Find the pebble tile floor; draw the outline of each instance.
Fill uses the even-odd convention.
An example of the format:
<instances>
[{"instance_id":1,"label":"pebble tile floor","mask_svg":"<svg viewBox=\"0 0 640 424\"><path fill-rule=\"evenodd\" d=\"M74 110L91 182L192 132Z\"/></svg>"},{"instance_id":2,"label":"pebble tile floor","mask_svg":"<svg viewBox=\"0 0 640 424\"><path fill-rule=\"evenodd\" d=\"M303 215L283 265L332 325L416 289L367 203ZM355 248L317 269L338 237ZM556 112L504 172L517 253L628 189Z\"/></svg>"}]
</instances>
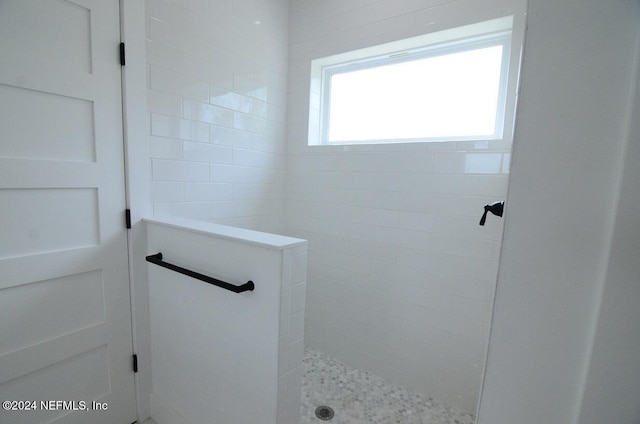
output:
<instances>
[{"instance_id":1,"label":"pebble tile floor","mask_svg":"<svg viewBox=\"0 0 640 424\"><path fill-rule=\"evenodd\" d=\"M474 415L456 409L436 401L426 396L391 383L368 372L351 368L328 355L305 347L303 363L303 381L301 415L301 424L323 423L338 424L474 424L475 419ZM332 420L324 421L315 416L316 407L325 405L330 407L336 412Z\"/></svg>"}]
</instances>

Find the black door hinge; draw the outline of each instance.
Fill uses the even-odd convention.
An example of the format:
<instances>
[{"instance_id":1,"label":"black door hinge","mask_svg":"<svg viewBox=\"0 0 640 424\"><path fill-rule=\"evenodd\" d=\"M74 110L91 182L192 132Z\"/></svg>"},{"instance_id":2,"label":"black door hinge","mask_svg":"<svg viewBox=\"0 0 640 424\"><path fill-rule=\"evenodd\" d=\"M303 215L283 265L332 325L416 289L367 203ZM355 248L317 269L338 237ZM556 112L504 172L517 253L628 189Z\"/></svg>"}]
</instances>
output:
<instances>
[{"instance_id":1,"label":"black door hinge","mask_svg":"<svg viewBox=\"0 0 640 424\"><path fill-rule=\"evenodd\" d=\"M138 372L138 361L137 354L133 354L133 372L136 373Z\"/></svg>"},{"instance_id":2,"label":"black door hinge","mask_svg":"<svg viewBox=\"0 0 640 424\"><path fill-rule=\"evenodd\" d=\"M131 211L130 209L126 209L125 212L125 221L126 227L127 229L131 229Z\"/></svg>"},{"instance_id":3,"label":"black door hinge","mask_svg":"<svg viewBox=\"0 0 640 424\"><path fill-rule=\"evenodd\" d=\"M122 41L120 44L120 62L121 66L124 66L125 64L125 45Z\"/></svg>"}]
</instances>

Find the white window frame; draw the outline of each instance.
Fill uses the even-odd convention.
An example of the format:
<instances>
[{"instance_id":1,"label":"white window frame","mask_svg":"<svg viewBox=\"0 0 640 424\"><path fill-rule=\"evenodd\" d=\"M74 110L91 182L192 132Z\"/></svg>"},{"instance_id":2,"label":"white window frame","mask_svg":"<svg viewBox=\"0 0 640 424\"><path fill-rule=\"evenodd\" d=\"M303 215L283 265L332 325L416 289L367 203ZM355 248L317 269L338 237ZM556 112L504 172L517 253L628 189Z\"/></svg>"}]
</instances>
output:
<instances>
[{"instance_id":1,"label":"white window frame","mask_svg":"<svg viewBox=\"0 0 640 424\"><path fill-rule=\"evenodd\" d=\"M496 140L504 138L506 120L513 117L513 113L507 113L509 92L514 84L510 84L510 71L512 59L512 33L513 17L507 17L451 29L395 42L319 59L312 61L308 145L334 145L377 144L419 142L439 142L455 140ZM335 141L328 141L331 77L340 73L371 68L426 58L490 47L503 45L499 91L494 132L490 135L386 139Z\"/></svg>"}]
</instances>

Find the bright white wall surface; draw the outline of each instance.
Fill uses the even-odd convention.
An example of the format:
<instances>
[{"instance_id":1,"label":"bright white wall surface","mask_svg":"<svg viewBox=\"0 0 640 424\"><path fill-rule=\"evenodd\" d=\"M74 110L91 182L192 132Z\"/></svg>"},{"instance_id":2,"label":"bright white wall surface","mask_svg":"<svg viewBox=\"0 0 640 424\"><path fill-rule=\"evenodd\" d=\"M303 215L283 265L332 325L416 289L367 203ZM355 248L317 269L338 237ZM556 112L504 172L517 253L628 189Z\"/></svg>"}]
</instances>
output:
<instances>
[{"instance_id":1,"label":"bright white wall surface","mask_svg":"<svg viewBox=\"0 0 640 424\"><path fill-rule=\"evenodd\" d=\"M635 423L640 421L640 367L638 363L640 356L640 267L638 260L640 256L640 183L640 92L637 85L638 70L636 67L634 108L630 118L631 128L629 141L625 154L623 179L621 185L615 228L595 340L585 392L582 402L580 424L617 423Z\"/></svg>"},{"instance_id":2,"label":"bright white wall surface","mask_svg":"<svg viewBox=\"0 0 640 424\"><path fill-rule=\"evenodd\" d=\"M624 373L630 355L635 353L631 375L637 377L637 321L627 315L618 335L635 335L635 341L618 340L636 350L632 352L601 344L617 333L609 333L609 326L619 318L614 311L618 305L624 310L637 310L637 279L638 272L637 247L637 179L631 189L627 178L635 176L633 169L626 174L621 200L629 195L629 203L623 200L610 258L610 243L613 232L623 152L627 137L628 110L640 9L636 1L577 1L529 0L528 25L515 136L515 142L504 237L486 373L478 420L478 424L529 423L577 423L583 388L610 381L616 375L593 374L586 380L592 342L603 285L607 281L594 359L594 372L602 373L602 356L610 347L618 356L609 358L616 364L609 371ZM614 406L616 392L596 400L588 389L586 400L603 404L584 405L586 423L593 409L602 406L607 418L596 422L638 422L637 414L632 421L616 420L637 406L637 398L618 412ZM637 379L620 385L629 389L637 387ZM631 147L628 154L637 156L637 148ZM629 273L637 277L632 284L628 279ZM618 304L627 294L631 296Z\"/></svg>"},{"instance_id":3,"label":"bright white wall surface","mask_svg":"<svg viewBox=\"0 0 640 424\"><path fill-rule=\"evenodd\" d=\"M288 4L286 0L255 1L249 0L146 0L146 57L148 68L148 108L150 124L149 151L151 174L150 194L154 217L177 216L273 232L281 231L282 217L286 119Z\"/></svg>"},{"instance_id":4,"label":"bright white wall surface","mask_svg":"<svg viewBox=\"0 0 640 424\"><path fill-rule=\"evenodd\" d=\"M436 31L518 13L522 24L523 2L494 0L485 2L463 1L344 1L316 2L296 0L291 2L289 69L289 132L286 217L286 233L309 240L309 281L306 311L305 343L345 362L420 391L449 404L474 413L480 388L503 223L499 218L490 215L484 228L478 225L485 204L506 198L511 144L510 136L501 141L425 143L357 146L308 146L310 63L314 59Z\"/></svg>"},{"instance_id":5,"label":"bright white wall surface","mask_svg":"<svg viewBox=\"0 0 640 424\"><path fill-rule=\"evenodd\" d=\"M299 423L299 401L301 393L306 257L306 241L214 224L172 218L165 221L146 221L149 254L162 253L165 261L238 285L252 280L256 290L237 294L152 264L148 263L152 369L151 416L158 424L196 424L208 422L294 424Z\"/></svg>"}]
</instances>

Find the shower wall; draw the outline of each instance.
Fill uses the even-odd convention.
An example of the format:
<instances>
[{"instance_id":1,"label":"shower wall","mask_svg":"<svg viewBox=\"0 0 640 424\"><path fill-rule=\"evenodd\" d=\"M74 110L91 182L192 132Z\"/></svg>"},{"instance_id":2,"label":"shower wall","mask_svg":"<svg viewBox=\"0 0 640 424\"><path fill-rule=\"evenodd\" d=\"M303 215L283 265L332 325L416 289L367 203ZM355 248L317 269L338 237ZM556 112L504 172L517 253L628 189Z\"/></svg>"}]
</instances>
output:
<instances>
[{"instance_id":1,"label":"shower wall","mask_svg":"<svg viewBox=\"0 0 640 424\"><path fill-rule=\"evenodd\" d=\"M305 337L307 345L332 354L341 360L426 393L450 404L473 412L479 388L495 280L502 221L490 216L485 227L477 226L484 204L506 197L511 142L459 142L340 147L307 146L310 59L435 31L455 21L457 26L513 13L513 0L470 1L360 0L145 0L149 129L150 193L154 216L176 216L271 232L292 234L309 240L309 277Z\"/></svg>"},{"instance_id":2,"label":"shower wall","mask_svg":"<svg viewBox=\"0 0 640 424\"><path fill-rule=\"evenodd\" d=\"M485 204L506 197L510 156L511 140L498 141L342 146L307 146L310 64L313 59L435 31L452 24L463 25L514 13L514 5L522 13L522 2L494 0L480 4L474 1L350 0L318 1L292 0L290 24L288 121L289 127L286 209L287 234L309 240L305 343L311 347L329 353L344 362L412 388L467 411L475 412L482 374L502 231L502 220L490 215L484 228L477 225Z\"/></svg>"},{"instance_id":3,"label":"shower wall","mask_svg":"<svg viewBox=\"0 0 640 424\"><path fill-rule=\"evenodd\" d=\"M150 193L154 216L177 216L272 232L280 232L282 228L283 202L283 183L285 168L288 19L288 0L146 0L146 48L149 122Z\"/></svg>"}]
</instances>

